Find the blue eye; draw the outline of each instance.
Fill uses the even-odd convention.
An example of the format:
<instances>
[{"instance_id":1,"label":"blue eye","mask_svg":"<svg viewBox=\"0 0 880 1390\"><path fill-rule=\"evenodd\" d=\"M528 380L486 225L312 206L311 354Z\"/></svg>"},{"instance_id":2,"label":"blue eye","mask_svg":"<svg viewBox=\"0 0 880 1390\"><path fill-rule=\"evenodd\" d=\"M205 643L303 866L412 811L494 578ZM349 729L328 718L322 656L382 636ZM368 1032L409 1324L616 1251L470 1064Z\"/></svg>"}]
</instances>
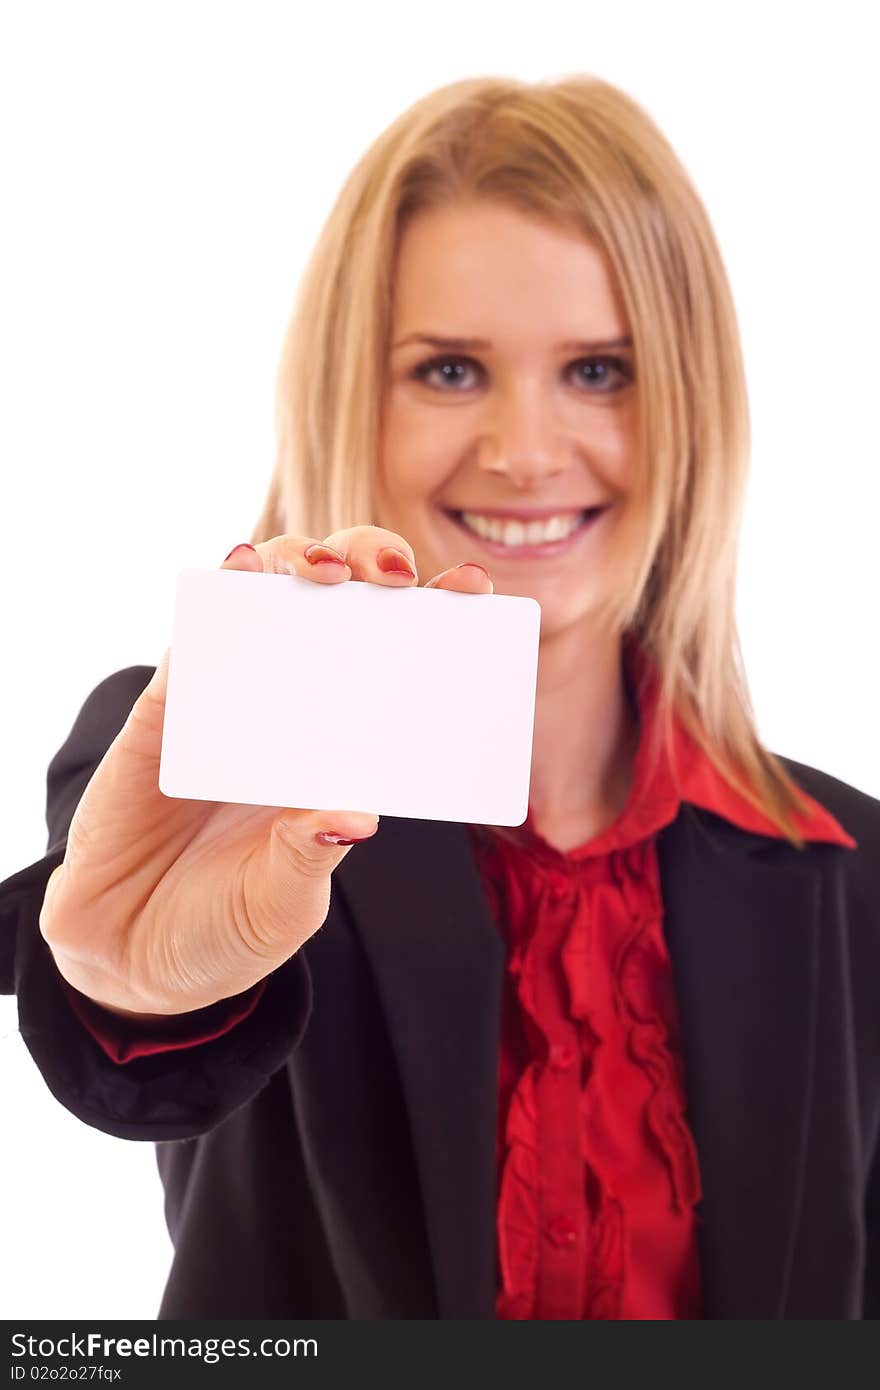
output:
<instances>
[{"instance_id":1,"label":"blue eye","mask_svg":"<svg viewBox=\"0 0 880 1390\"><path fill-rule=\"evenodd\" d=\"M632 372L627 362L618 357L607 357L585 358L571 365L580 368L588 368L595 374L599 370L599 375L594 375L587 380L606 390L617 390L622 388L620 384L609 387L606 383L616 375L622 379L623 384L631 379Z\"/></svg>"},{"instance_id":2,"label":"blue eye","mask_svg":"<svg viewBox=\"0 0 880 1390\"><path fill-rule=\"evenodd\" d=\"M463 368L465 365L476 366L472 359L457 357L435 357L418 366L414 371L413 376L429 384L434 385L427 379L437 370L440 374L437 379L448 385L455 387L461 379L461 375L455 375L456 370ZM449 372L445 369L454 369Z\"/></svg>"},{"instance_id":3,"label":"blue eye","mask_svg":"<svg viewBox=\"0 0 880 1390\"><path fill-rule=\"evenodd\" d=\"M612 356L602 356L579 359L568 366L567 371L574 369L589 370L590 376L580 375L580 381L590 394L604 394L619 390L634 376L631 367L624 359ZM467 384L469 369L483 370L479 363L468 357L446 355L434 357L415 367L412 376L434 389L458 391L465 389L461 383Z\"/></svg>"}]
</instances>

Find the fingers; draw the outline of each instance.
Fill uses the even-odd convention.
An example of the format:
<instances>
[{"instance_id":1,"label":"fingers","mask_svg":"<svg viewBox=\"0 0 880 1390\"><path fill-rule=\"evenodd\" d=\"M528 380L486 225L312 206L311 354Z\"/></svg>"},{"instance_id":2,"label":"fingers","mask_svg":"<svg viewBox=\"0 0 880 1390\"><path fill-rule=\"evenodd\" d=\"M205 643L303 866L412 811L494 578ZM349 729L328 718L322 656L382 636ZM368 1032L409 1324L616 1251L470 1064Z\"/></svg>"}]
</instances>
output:
<instances>
[{"instance_id":1,"label":"fingers","mask_svg":"<svg viewBox=\"0 0 880 1390\"><path fill-rule=\"evenodd\" d=\"M399 583L402 587L419 583L414 551L405 538L389 530L375 526L359 526L336 532L326 538L326 543L333 546L346 557L354 578L377 583ZM424 587L439 588L465 593L494 594L494 584L486 568L477 562L466 562L442 572L428 581ZM399 571L392 566L399 566Z\"/></svg>"},{"instance_id":2,"label":"fingers","mask_svg":"<svg viewBox=\"0 0 880 1390\"><path fill-rule=\"evenodd\" d=\"M453 591L467 593L494 594L494 583L485 567L476 562L465 562L460 565L444 571L435 576L425 584L424 588L441 588Z\"/></svg>"},{"instance_id":3,"label":"fingers","mask_svg":"<svg viewBox=\"0 0 880 1390\"><path fill-rule=\"evenodd\" d=\"M233 569L245 571L259 572L264 568L258 550L249 543L243 543L233 548L219 567L225 569Z\"/></svg>"},{"instance_id":4,"label":"fingers","mask_svg":"<svg viewBox=\"0 0 880 1390\"><path fill-rule=\"evenodd\" d=\"M336 583L351 577L351 572L343 557L337 554L329 547L311 537L285 534L254 546L246 542L234 548L222 563L220 569L295 575L322 583Z\"/></svg>"},{"instance_id":5,"label":"fingers","mask_svg":"<svg viewBox=\"0 0 880 1390\"><path fill-rule=\"evenodd\" d=\"M418 584L415 557L411 546L398 534L383 528L368 526L359 526L336 531L322 540L312 537L284 533L254 547L246 544L236 547L224 561L220 568L280 574L292 574L322 583L337 583L347 579L354 579L398 587Z\"/></svg>"},{"instance_id":6,"label":"fingers","mask_svg":"<svg viewBox=\"0 0 880 1390\"><path fill-rule=\"evenodd\" d=\"M321 540L287 533L254 546L243 544L235 547L220 568L295 575L323 583L336 583L350 579L396 587L411 587L419 585L415 553L404 537L386 528L369 525L339 529ZM487 594L494 593L494 585L486 568L475 562L466 562L435 575L425 586L459 592Z\"/></svg>"},{"instance_id":7,"label":"fingers","mask_svg":"<svg viewBox=\"0 0 880 1390\"><path fill-rule=\"evenodd\" d=\"M418 578L415 554L410 544L400 535L385 528L369 525L362 525L336 531L326 538L324 543L333 547L344 556L352 572L352 579L400 587L417 585Z\"/></svg>"}]
</instances>

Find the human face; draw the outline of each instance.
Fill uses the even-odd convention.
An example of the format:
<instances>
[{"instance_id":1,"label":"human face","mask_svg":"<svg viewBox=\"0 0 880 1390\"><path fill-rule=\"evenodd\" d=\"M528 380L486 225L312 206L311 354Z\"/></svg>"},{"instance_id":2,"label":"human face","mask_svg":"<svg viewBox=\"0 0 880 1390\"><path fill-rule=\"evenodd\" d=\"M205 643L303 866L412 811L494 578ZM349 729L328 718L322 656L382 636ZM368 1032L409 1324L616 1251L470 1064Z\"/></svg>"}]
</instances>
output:
<instances>
[{"instance_id":1,"label":"human face","mask_svg":"<svg viewBox=\"0 0 880 1390\"><path fill-rule=\"evenodd\" d=\"M584 620L615 578L611 557L631 483L635 425L634 360L627 321L603 254L581 235L498 204L485 202L428 209L411 220L402 234L395 271L392 331L383 400L376 523L398 532L413 546L420 575L431 575L467 560L477 560L490 570L496 593L534 597L542 607L542 634ZM603 506L599 517L552 553L538 554L498 545L469 532L450 512L529 511L566 515ZM423 338L480 339L480 344L431 345Z\"/></svg>"}]
</instances>

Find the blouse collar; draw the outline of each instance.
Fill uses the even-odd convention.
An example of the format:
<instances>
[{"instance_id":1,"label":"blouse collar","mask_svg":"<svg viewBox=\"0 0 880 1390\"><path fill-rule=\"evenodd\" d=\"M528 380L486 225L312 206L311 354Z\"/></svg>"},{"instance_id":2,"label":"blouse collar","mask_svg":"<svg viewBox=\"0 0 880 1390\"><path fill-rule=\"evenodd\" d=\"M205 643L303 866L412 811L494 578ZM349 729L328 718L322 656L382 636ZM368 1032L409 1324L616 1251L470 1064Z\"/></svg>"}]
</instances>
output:
<instances>
[{"instance_id":1,"label":"blouse collar","mask_svg":"<svg viewBox=\"0 0 880 1390\"><path fill-rule=\"evenodd\" d=\"M634 774L627 802L614 822L597 836L563 855L537 833L531 802L525 822L514 830L520 846L550 860L578 861L635 845L676 819L683 801L707 810L748 831L780 839L785 837L781 829L731 786L691 736L677 715L673 719L672 749L664 745L653 769L649 765L649 747L658 712L659 676L647 652L631 633L627 635L623 647L626 680L639 712L639 741L634 764ZM829 842L856 849L857 843L828 810L801 788L806 807L796 817L797 828L805 840ZM492 836L495 843L511 843L504 837Z\"/></svg>"}]
</instances>

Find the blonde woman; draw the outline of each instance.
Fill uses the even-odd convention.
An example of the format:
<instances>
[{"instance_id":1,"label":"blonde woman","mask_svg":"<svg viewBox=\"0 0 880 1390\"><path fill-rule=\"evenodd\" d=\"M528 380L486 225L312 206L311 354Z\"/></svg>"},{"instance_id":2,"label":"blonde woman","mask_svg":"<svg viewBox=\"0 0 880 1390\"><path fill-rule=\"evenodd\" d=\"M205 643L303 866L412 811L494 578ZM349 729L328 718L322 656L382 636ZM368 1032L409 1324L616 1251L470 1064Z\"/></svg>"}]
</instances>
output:
<instances>
[{"instance_id":1,"label":"blonde woman","mask_svg":"<svg viewBox=\"0 0 880 1390\"><path fill-rule=\"evenodd\" d=\"M278 461L257 528L223 562L227 568L298 575L322 584L432 585L465 593L530 595L542 613L528 820L516 829L166 799L157 782L168 660L111 674L90 694L48 771L49 852L2 885L4 975L18 994L21 1032L52 1093L86 1123L121 1138L156 1141L175 1256L159 1317L538 1319L861 1318L880 1312L880 1009L880 803L825 773L769 752L757 737L734 622L735 567L748 452L747 402L734 307L708 216L675 154L642 108L608 82L580 76L537 85L497 78L457 81L413 105L374 142L345 183L304 275L278 372Z\"/></svg>"}]
</instances>

